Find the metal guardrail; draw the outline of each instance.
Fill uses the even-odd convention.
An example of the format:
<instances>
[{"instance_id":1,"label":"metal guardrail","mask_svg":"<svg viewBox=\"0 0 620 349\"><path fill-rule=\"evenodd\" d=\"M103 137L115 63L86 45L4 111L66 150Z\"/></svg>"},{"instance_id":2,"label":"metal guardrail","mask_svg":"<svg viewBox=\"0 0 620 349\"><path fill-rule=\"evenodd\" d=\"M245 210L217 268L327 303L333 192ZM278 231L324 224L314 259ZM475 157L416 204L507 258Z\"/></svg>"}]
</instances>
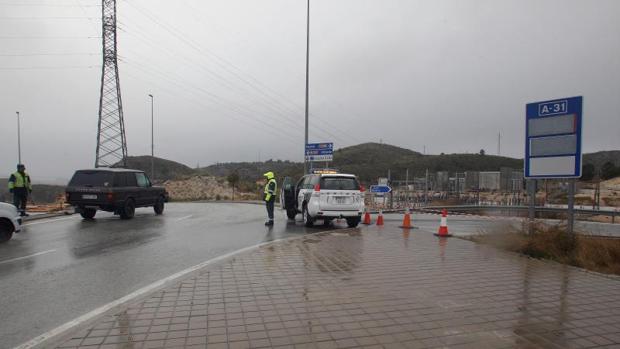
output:
<instances>
[{"instance_id":1,"label":"metal guardrail","mask_svg":"<svg viewBox=\"0 0 620 349\"><path fill-rule=\"evenodd\" d=\"M455 212L464 211L489 211L518 212L528 212L529 208L528 206L497 206L499 205L492 206L470 205L463 205L459 206L430 206L419 208L419 210L429 212L438 212L444 209ZM610 216L612 219L612 223L615 223L616 216L620 216L620 212L616 211L602 210L578 209L574 209L575 214L584 215L590 215L594 216L598 215L605 216ZM567 208L559 208L536 206L535 208L535 212L551 213L567 213Z\"/></svg>"}]
</instances>

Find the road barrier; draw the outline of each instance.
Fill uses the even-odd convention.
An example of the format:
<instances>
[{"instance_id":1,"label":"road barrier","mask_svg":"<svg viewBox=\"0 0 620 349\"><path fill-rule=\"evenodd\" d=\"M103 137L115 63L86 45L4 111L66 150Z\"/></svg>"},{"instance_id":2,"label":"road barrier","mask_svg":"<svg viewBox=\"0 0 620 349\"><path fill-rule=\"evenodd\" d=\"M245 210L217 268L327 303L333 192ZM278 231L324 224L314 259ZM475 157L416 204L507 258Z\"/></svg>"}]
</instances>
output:
<instances>
[{"instance_id":1,"label":"road barrier","mask_svg":"<svg viewBox=\"0 0 620 349\"><path fill-rule=\"evenodd\" d=\"M365 210L365 212L362 224L367 225L371 225L372 223L370 213L368 210Z\"/></svg>"},{"instance_id":2,"label":"road barrier","mask_svg":"<svg viewBox=\"0 0 620 349\"><path fill-rule=\"evenodd\" d=\"M383 226L384 224L383 211L379 211L379 212L376 223L377 226Z\"/></svg>"},{"instance_id":3,"label":"road barrier","mask_svg":"<svg viewBox=\"0 0 620 349\"><path fill-rule=\"evenodd\" d=\"M440 226L438 230L438 233L434 234L435 235L439 237L451 237L452 235L448 233L447 216L447 210L445 209L443 210L442 211L442 215L440 223Z\"/></svg>"},{"instance_id":4,"label":"road barrier","mask_svg":"<svg viewBox=\"0 0 620 349\"><path fill-rule=\"evenodd\" d=\"M410 229L414 228L411 223L411 216L410 211L408 208L405 212L403 219L403 224L399 227L405 229Z\"/></svg>"}]
</instances>

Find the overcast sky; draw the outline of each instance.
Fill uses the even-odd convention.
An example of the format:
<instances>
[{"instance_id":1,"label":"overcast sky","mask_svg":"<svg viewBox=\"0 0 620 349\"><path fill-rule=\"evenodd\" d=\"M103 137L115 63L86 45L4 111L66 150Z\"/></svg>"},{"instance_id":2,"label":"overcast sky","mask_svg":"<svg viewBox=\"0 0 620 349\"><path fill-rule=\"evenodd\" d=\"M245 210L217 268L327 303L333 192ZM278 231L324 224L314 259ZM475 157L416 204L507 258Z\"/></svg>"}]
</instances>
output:
<instances>
[{"instance_id":1,"label":"overcast sky","mask_svg":"<svg viewBox=\"0 0 620 349\"><path fill-rule=\"evenodd\" d=\"M490 154L497 154L497 137L502 132L501 155L523 157L525 103L579 95L584 95L584 149L588 152L620 148L620 2L616 0L599 1L535 0L452 0L311 0L310 83L311 141L333 141L338 148L375 140L429 153L476 152L483 148ZM155 97L155 156L176 160L193 167L218 162L282 159L301 161L303 157L306 11L306 0L122 0L118 1L120 77L129 155L150 154L150 93ZM2 116L0 169L9 174L17 163L16 110L22 115L22 157L34 179L68 178L73 170L94 165L101 70L101 8L96 0L1 0L0 5L0 112Z\"/></svg>"}]
</instances>

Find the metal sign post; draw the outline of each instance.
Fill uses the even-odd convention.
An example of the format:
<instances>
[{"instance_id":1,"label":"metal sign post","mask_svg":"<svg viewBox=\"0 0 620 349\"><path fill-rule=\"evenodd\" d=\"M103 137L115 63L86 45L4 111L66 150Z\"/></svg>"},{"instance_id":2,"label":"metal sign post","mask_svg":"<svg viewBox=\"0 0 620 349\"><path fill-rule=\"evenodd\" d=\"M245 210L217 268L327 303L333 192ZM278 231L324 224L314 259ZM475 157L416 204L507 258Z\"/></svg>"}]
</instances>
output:
<instances>
[{"instance_id":1,"label":"metal sign post","mask_svg":"<svg viewBox=\"0 0 620 349\"><path fill-rule=\"evenodd\" d=\"M524 161L525 171L524 175L526 179L544 179L548 178L557 179L570 179L568 191L568 232L572 234L574 223L574 205L575 179L581 177L582 169L582 112L583 96L526 104L526 125L525 154ZM530 199L530 211L534 202ZM532 196L535 196L535 190Z\"/></svg>"}]
</instances>

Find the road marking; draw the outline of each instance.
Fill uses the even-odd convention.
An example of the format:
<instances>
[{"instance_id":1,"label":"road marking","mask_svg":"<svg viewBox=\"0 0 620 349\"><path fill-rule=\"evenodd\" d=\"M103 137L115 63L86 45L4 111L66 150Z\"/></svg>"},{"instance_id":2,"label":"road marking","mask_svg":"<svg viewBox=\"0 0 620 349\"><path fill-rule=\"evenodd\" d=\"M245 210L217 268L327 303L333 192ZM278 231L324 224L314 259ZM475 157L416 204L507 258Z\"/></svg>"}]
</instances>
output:
<instances>
[{"instance_id":1,"label":"road marking","mask_svg":"<svg viewBox=\"0 0 620 349\"><path fill-rule=\"evenodd\" d=\"M58 340L62 338L61 336L72 330L76 327L90 321L92 321L98 317L137 298L147 295L158 289L163 288L196 271L231 257L232 256L283 240L298 238L293 236L292 238L280 239L262 243L237 250L201 263L192 267L186 269L146 286L123 297L98 308L64 324L33 339L14 348L15 349L29 349L49 346L48 341Z\"/></svg>"},{"instance_id":2,"label":"road marking","mask_svg":"<svg viewBox=\"0 0 620 349\"><path fill-rule=\"evenodd\" d=\"M42 255L54 252L57 250L48 250L46 251L39 252L34 254L16 258L0 261L0 264L4 264L13 262L26 259L31 258Z\"/></svg>"},{"instance_id":3,"label":"road marking","mask_svg":"<svg viewBox=\"0 0 620 349\"><path fill-rule=\"evenodd\" d=\"M23 224L22 226L27 226L54 222L59 221L67 220L76 218L75 216L71 216L71 217L60 218L48 220L47 219L43 219L40 221L36 221L28 223Z\"/></svg>"},{"instance_id":4,"label":"road marking","mask_svg":"<svg viewBox=\"0 0 620 349\"><path fill-rule=\"evenodd\" d=\"M191 218L192 216L193 218L193 215L189 215L187 216L186 216L176 219L177 222L180 221Z\"/></svg>"}]
</instances>

